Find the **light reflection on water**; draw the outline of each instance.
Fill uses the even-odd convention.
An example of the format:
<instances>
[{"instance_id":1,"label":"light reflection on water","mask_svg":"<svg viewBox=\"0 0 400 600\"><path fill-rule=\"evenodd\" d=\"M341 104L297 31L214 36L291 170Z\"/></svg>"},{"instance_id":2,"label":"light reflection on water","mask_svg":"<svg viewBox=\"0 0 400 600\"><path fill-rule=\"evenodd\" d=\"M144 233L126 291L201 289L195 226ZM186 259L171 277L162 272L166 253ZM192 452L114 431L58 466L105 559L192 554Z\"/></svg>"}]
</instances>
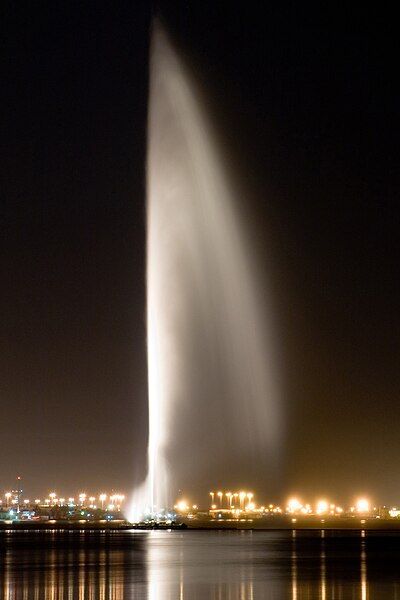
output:
<instances>
[{"instance_id":1,"label":"light reflection on water","mask_svg":"<svg viewBox=\"0 0 400 600\"><path fill-rule=\"evenodd\" d=\"M68 533L0 532L0 598L6 600L251 600L265 599L312 600L363 600L400 598L400 537L393 534L349 532L339 534L330 532L189 531L183 532L72 532Z\"/></svg>"}]
</instances>

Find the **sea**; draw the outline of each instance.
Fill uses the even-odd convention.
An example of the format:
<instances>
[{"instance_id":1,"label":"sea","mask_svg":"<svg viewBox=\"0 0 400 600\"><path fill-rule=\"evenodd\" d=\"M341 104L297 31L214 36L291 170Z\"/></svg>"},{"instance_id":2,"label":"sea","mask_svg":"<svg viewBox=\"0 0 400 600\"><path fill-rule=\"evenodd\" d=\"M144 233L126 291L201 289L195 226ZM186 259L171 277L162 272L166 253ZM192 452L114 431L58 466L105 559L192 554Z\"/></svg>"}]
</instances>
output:
<instances>
[{"instance_id":1,"label":"sea","mask_svg":"<svg viewBox=\"0 0 400 600\"><path fill-rule=\"evenodd\" d=\"M289 599L294 600L400 599L400 536L398 532L344 531L319 530L309 531L220 531L216 530L150 531L17 531L0 531L0 598L6 600L233 600Z\"/></svg>"}]
</instances>

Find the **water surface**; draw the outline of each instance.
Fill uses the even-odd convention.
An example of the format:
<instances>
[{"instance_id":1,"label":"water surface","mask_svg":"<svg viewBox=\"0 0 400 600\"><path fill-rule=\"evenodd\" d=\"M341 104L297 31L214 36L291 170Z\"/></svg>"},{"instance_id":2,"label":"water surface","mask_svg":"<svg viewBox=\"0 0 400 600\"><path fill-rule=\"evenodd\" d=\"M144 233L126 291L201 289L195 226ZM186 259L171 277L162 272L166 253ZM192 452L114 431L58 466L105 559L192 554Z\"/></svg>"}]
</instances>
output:
<instances>
[{"instance_id":1,"label":"water surface","mask_svg":"<svg viewBox=\"0 0 400 600\"><path fill-rule=\"evenodd\" d=\"M0 533L0 598L8 600L140 600L240 600L269 599L314 600L381 599L400 598L400 535L378 532L320 532L263 531L107 532L30 532L10 531Z\"/></svg>"}]
</instances>

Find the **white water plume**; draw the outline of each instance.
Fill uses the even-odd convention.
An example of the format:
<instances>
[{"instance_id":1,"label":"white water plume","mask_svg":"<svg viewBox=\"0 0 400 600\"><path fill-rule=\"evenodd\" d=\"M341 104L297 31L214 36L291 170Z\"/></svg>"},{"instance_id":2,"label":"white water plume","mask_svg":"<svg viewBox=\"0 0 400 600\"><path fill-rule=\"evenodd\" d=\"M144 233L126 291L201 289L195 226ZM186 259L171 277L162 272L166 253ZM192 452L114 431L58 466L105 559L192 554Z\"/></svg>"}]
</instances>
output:
<instances>
[{"instance_id":1,"label":"white water plume","mask_svg":"<svg viewBox=\"0 0 400 600\"><path fill-rule=\"evenodd\" d=\"M227 482L232 485L246 474L257 475L257 469L269 469L279 446L280 428L279 407L269 319L270 303L258 290L253 261L237 209L247 198L237 197L232 188L214 132L203 111L200 94L161 26L158 22L154 27L151 52L147 174L147 306L149 417L148 477L134 494L131 519L147 511L154 512L173 505L178 489L207 491L209 485Z\"/></svg>"}]
</instances>

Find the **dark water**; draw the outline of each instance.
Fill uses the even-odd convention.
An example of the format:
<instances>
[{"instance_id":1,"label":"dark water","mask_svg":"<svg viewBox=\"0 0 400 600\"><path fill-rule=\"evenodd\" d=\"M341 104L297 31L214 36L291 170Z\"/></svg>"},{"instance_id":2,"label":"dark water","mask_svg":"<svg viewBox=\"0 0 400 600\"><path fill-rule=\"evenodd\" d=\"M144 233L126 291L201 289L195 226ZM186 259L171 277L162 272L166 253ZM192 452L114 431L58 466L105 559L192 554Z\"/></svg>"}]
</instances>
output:
<instances>
[{"instance_id":1,"label":"dark water","mask_svg":"<svg viewBox=\"0 0 400 600\"><path fill-rule=\"evenodd\" d=\"M226 600L283 599L300 600L381 599L400 598L400 535L386 533L278 532L217 532L130 532L37 532L0 532L0 598L8 600L115 600L138 599L159 600Z\"/></svg>"}]
</instances>

